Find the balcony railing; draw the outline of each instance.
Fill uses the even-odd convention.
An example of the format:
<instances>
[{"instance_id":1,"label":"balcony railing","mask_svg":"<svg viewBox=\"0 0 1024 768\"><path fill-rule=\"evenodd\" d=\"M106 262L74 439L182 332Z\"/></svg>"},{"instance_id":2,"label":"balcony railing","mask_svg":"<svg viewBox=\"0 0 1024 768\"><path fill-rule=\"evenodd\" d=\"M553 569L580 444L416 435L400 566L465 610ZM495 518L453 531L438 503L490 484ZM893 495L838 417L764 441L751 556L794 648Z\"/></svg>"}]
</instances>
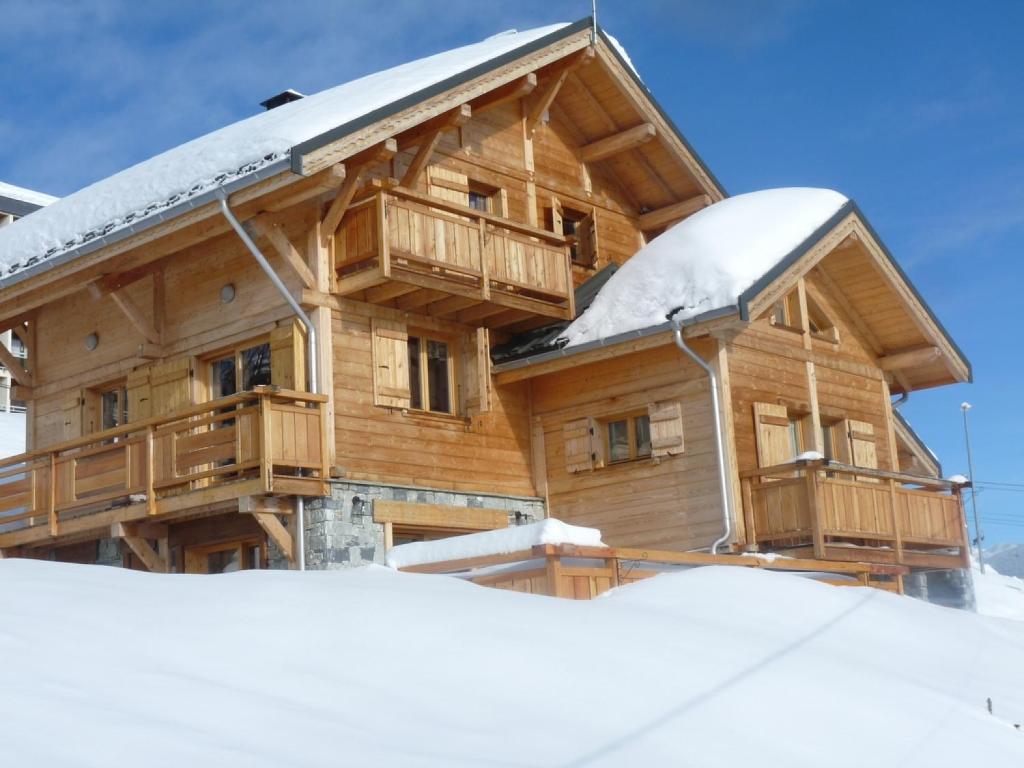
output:
<instances>
[{"instance_id":1,"label":"balcony railing","mask_svg":"<svg viewBox=\"0 0 1024 768\"><path fill-rule=\"evenodd\" d=\"M568 248L564 236L400 187L381 191L349 208L335 241L336 292L376 303L390 302L403 293L424 290L464 298L444 308L450 315L480 304L492 305L491 312L474 308L474 313L485 326L492 317L495 323L522 319L504 310L517 310L521 313L570 320L574 315L572 273Z\"/></svg>"},{"instance_id":2,"label":"balcony railing","mask_svg":"<svg viewBox=\"0 0 1024 768\"><path fill-rule=\"evenodd\" d=\"M805 552L821 559L858 560L920 566L965 567L968 550L959 486L947 481L841 464L827 460L797 462L740 473L747 541L765 549Z\"/></svg>"},{"instance_id":3,"label":"balcony railing","mask_svg":"<svg viewBox=\"0 0 1024 768\"><path fill-rule=\"evenodd\" d=\"M83 534L129 520L146 519L259 494L323 495L329 470L325 440L329 426L326 421L325 396L260 387L255 390L192 406L168 415L142 420L13 457L0 459L0 548L26 545L66 535Z\"/></svg>"}]
</instances>

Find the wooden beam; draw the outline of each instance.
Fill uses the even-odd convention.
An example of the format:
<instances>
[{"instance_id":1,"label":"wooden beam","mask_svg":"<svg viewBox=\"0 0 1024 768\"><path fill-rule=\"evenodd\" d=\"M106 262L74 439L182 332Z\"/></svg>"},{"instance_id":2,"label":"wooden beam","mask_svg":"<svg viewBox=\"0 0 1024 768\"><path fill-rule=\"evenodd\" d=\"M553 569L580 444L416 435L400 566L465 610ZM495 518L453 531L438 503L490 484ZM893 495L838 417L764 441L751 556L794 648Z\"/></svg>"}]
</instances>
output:
<instances>
[{"instance_id":1,"label":"wooden beam","mask_svg":"<svg viewBox=\"0 0 1024 768\"><path fill-rule=\"evenodd\" d=\"M421 288L415 292L402 296L396 300L396 308L404 311L413 310L448 296L449 295L446 291L427 288Z\"/></svg>"},{"instance_id":2,"label":"wooden beam","mask_svg":"<svg viewBox=\"0 0 1024 768\"><path fill-rule=\"evenodd\" d=\"M121 311L129 321L149 343L156 345L161 343L160 334L156 327L146 316L144 312L125 294L121 291L115 290L105 294L103 287L96 282L89 283L89 289L94 298L99 299L107 295Z\"/></svg>"},{"instance_id":3,"label":"wooden beam","mask_svg":"<svg viewBox=\"0 0 1024 768\"><path fill-rule=\"evenodd\" d=\"M933 346L928 346L892 353L879 358L878 365L883 371L895 371L929 363L939 358L942 354L940 348Z\"/></svg>"},{"instance_id":4,"label":"wooden beam","mask_svg":"<svg viewBox=\"0 0 1024 768\"><path fill-rule=\"evenodd\" d=\"M395 138L390 138L350 158L347 166L352 169L347 175L338 194L331 204L322 222L322 230L321 234L324 245L328 244L334 236L352 200L363 172L367 166L390 159L398 152L398 146Z\"/></svg>"},{"instance_id":5,"label":"wooden beam","mask_svg":"<svg viewBox=\"0 0 1024 768\"><path fill-rule=\"evenodd\" d=\"M382 285L367 289L364 294L364 300L369 303L376 304L388 301L420 289L415 286L397 282L391 282Z\"/></svg>"},{"instance_id":6,"label":"wooden beam","mask_svg":"<svg viewBox=\"0 0 1024 768\"><path fill-rule=\"evenodd\" d=\"M451 296L429 304L427 308L427 314L437 316L442 316L454 313L465 309L480 303L480 299L464 296Z\"/></svg>"},{"instance_id":7,"label":"wooden beam","mask_svg":"<svg viewBox=\"0 0 1024 768\"><path fill-rule=\"evenodd\" d=\"M280 225L266 220L262 217L257 217L246 222L247 226L251 227L255 233L269 241L281 258L299 278L305 288L315 289L317 285L315 276L300 253L284 232Z\"/></svg>"},{"instance_id":8,"label":"wooden beam","mask_svg":"<svg viewBox=\"0 0 1024 768\"><path fill-rule=\"evenodd\" d=\"M581 159L585 162L596 162L620 153L640 146L654 139L656 135L656 129L653 123L643 123L637 126L619 132L590 143L580 148Z\"/></svg>"},{"instance_id":9,"label":"wooden beam","mask_svg":"<svg viewBox=\"0 0 1024 768\"><path fill-rule=\"evenodd\" d=\"M499 314L507 310L506 308L498 304L486 303L481 304L458 312L455 319L457 323L471 325L483 320L488 317Z\"/></svg>"},{"instance_id":10,"label":"wooden beam","mask_svg":"<svg viewBox=\"0 0 1024 768\"><path fill-rule=\"evenodd\" d=\"M472 103L473 111L479 112L506 103L524 98L529 95L536 89L538 81L536 73L530 73L522 77L496 89L476 99Z\"/></svg>"},{"instance_id":11,"label":"wooden beam","mask_svg":"<svg viewBox=\"0 0 1024 768\"><path fill-rule=\"evenodd\" d=\"M651 230L660 229L687 217L711 204L710 196L702 194L688 199L641 215L639 221L641 230Z\"/></svg>"},{"instance_id":12,"label":"wooden beam","mask_svg":"<svg viewBox=\"0 0 1024 768\"><path fill-rule=\"evenodd\" d=\"M296 562L295 542L292 535L275 514L264 512L252 512L252 516L268 536L277 546L290 562Z\"/></svg>"},{"instance_id":13,"label":"wooden beam","mask_svg":"<svg viewBox=\"0 0 1024 768\"><path fill-rule=\"evenodd\" d=\"M169 567L167 560L154 550L147 539L140 535L133 529L120 522L111 524L111 537L120 538L143 563L150 572L159 573L169 573Z\"/></svg>"},{"instance_id":14,"label":"wooden beam","mask_svg":"<svg viewBox=\"0 0 1024 768\"><path fill-rule=\"evenodd\" d=\"M17 383L29 387L34 386L34 380L32 374L23 368L20 358L15 357L7 348L4 344L0 344L0 362L8 371Z\"/></svg>"},{"instance_id":15,"label":"wooden beam","mask_svg":"<svg viewBox=\"0 0 1024 768\"><path fill-rule=\"evenodd\" d=\"M397 137L397 148L399 152L423 143L424 139L432 137L436 132L447 130L466 124L472 118L473 108L468 104L462 104L455 108L423 122L408 131Z\"/></svg>"},{"instance_id":16,"label":"wooden beam","mask_svg":"<svg viewBox=\"0 0 1024 768\"><path fill-rule=\"evenodd\" d=\"M275 200L268 206L267 211L279 212L312 198L336 189L346 179L346 169L345 164L339 162L306 178L306 183L302 184L292 193Z\"/></svg>"},{"instance_id":17,"label":"wooden beam","mask_svg":"<svg viewBox=\"0 0 1024 768\"><path fill-rule=\"evenodd\" d=\"M545 113L555 100L570 71L566 69L549 81L536 97L529 109L526 119L526 127L527 135L532 136Z\"/></svg>"},{"instance_id":18,"label":"wooden beam","mask_svg":"<svg viewBox=\"0 0 1024 768\"><path fill-rule=\"evenodd\" d=\"M437 129L430 135L424 138L400 182L403 187L414 188L427 165L442 135L442 129Z\"/></svg>"}]
</instances>

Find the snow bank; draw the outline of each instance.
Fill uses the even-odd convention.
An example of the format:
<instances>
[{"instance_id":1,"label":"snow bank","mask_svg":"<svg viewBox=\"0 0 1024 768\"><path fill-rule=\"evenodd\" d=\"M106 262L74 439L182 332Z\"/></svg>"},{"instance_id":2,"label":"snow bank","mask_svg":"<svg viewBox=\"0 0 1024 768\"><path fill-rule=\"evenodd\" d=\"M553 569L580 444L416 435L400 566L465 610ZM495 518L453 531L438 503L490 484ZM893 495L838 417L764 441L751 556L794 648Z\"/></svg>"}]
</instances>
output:
<instances>
[{"instance_id":1,"label":"snow bank","mask_svg":"<svg viewBox=\"0 0 1024 768\"><path fill-rule=\"evenodd\" d=\"M427 563L443 562L468 558L525 551L538 544L573 544L579 546L604 547L599 529L570 525L556 519L549 518L536 523L424 542L415 542L394 547L387 553L387 564L394 569Z\"/></svg>"},{"instance_id":2,"label":"snow bank","mask_svg":"<svg viewBox=\"0 0 1024 768\"><path fill-rule=\"evenodd\" d=\"M0 459L21 454L25 451L26 439L26 422L24 413L10 413L0 412Z\"/></svg>"},{"instance_id":3,"label":"snow bank","mask_svg":"<svg viewBox=\"0 0 1024 768\"><path fill-rule=\"evenodd\" d=\"M800 245L847 202L847 197L830 190L806 188L781 188L734 196L709 206L660 235L635 254L604 285L589 308L562 334L572 346L664 323L668 312L680 306L684 309L676 316L685 319L708 311L735 305L740 294Z\"/></svg>"},{"instance_id":4,"label":"snow bank","mask_svg":"<svg viewBox=\"0 0 1024 768\"><path fill-rule=\"evenodd\" d=\"M0 230L0 278L123 227L284 158L295 145L532 42L565 26L558 24L511 34L501 35L360 78L235 123L163 153L91 185L11 225Z\"/></svg>"},{"instance_id":5,"label":"snow bank","mask_svg":"<svg viewBox=\"0 0 1024 768\"><path fill-rule=\"evenodd\" d=\"M652 578L585 603L492 590L445 577L405 574L378 567L336 572L244 572L218 576L172 576L34 561L4 560L0 562L0 652L4 660L0 700L0 729L5 765L74 768L144 761L147 766L281 767L294 766L700 766L764 765L809 768L879 765L951 766L1024 764L1024 735L1011 726L1024 720L1024 624L989 619L875 591L834 587L755 569L708 567Z\"/></svg>"},{"instance_id":6,"label":"snow bank","mask_svg":"<svg viewBox=\"0 0 1024 768\"><path fill-rule=\"evenodd\" d=\"M5 197L40 206L46 206L56 201L56 197L32 190L5 183L0 180L0 197Z\"/></svg>"},{"instance_id":7,"label":"snow bank","mask_svg":"<svg viewBox=\"0 0 1024 768\"><path fill-rule=\"evenodd\" d=\"M972 560L972 571L977 609L980 614L1024 622L1024 579L1001 574L992 564L986 562L986 573L982 574L976 561Z\"/></svg>"}]
</instances>

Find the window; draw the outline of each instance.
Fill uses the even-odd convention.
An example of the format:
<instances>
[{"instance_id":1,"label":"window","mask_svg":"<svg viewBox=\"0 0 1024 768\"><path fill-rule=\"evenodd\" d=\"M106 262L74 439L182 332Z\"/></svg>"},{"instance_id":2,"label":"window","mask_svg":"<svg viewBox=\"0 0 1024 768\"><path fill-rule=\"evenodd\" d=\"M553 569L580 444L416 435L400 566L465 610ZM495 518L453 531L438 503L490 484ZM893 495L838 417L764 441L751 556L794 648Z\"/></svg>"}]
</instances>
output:
<instances>
[{"instance_id":1,"label":"window","mask_svg":"<svg viewBox=\"0 0 1024 768\"><path fill-rule=\"evenodd\" d=\"M248 391L258 386L269 385L271 381L271 356L269 343L263 343L231 352L225 356L216 358L209 363L210 376L209 380L211 400L228 396L241 391Z\"/></svg>"},{"instance_id":2,"label":"window","mask_svg":"<svg viewBox=\"0 0 1024 768\"><path fill-rule=\"evenodd\" d=\"M500 189L471 180L468 183L468 206L476 210L487 213L492 213L501 216L507 216L502 209L500 195Z\"/></svg>"},{"instance_id":3,"label":"window","mask_svg":"<svg viewBox=\"0 0 1024 768\"><path fill-rule=\"evenodd\" d=\"M408 353L410 409L441 413L453 413L452 383L453 379L453 363L448 342L420 336L408 335Z\"/></svg>"},{"instance_id":4,"label":"window","mask_svg":"<svg viewBox=\"0 0 1024 768\"><path fill-rule=\"evenodd\" d=\"M808 295L807 299L808 321L808 328L811 335L815 338L834 343L838 343L839 339L838 332L833 323L817 302Z\"/></svg>"},{"instance_id":5,"label":"window","mask_svg":"<svg viewBox=\"0 0 1024 768\"><path fill-rule=\"evenodd\" d=\"M588 214L580 210L564 207L557 198L552 197L550 212L551 220L551 230L565 237L573 264L581 266L594 267L597 262L597 231L595 215L592 213Z\"/></svg>"},{"instance_id":6,"label":"window","mask_svg":"<svg viewBox=\"0 0 1024 768\"><path fill-rule=\"evenodd\" d=\"M650 418L647 413L606 422L606 429L609 461L613 463L651 457L651 439Z\"/></svg>"},{"instance_id":7,"label":"window","mask_svg":"<svg viewBox=\"0 0 1024 768\"><path fill-rule=\"evenodd\" d=\"M100 409L101 413L100 426L101 430L111 429L126 424L128 420L127 391L125 386L122 385L100 392Z\"/></svg>"}]
</instances>

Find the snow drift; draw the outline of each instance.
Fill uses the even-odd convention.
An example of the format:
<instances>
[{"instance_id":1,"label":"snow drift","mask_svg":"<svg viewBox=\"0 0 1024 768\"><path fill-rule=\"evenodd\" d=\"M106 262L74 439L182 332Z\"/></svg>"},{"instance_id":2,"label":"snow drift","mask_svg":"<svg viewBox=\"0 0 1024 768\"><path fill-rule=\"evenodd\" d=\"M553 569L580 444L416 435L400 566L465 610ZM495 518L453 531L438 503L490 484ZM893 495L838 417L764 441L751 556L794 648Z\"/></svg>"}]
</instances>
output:
<instances>
[{"instance_id":1,"label":"snow drift","mask_svg":"<svg viewBox=\"0 0 1024 768\"><path fill-rule=\"evenodd\" d=\"M848 201L846 197L835 191L810 188L781 188L743 194L723 200L703 209L657 237L624 263L602 288L589 308L566 329L567 347L665 323L667 312L682 306L677 318L685 319L736 304L739 296L822 226Z\"/></svg>"},{"instance_id":2,"label":"snow drift","mask_svg":"<svg viewBox=\"0 0 1024 768\"><path fill-rule=\"evenodd\" d=\"M338 572L244 572L220 576L156 575L101 567L0 560L0 653L5 660L0 685L0 728L5 764L38 768L117 765L142 761L148 766L630 766L638 765L943 766L1024 764L1024 735L1012 725L1024 721L1024 624L984 618L866 589L835 588L793 576L718 566L657 577L585 603L488 589L445 577L404 574L377 567Z\"/></svg>"}]
</instances>

